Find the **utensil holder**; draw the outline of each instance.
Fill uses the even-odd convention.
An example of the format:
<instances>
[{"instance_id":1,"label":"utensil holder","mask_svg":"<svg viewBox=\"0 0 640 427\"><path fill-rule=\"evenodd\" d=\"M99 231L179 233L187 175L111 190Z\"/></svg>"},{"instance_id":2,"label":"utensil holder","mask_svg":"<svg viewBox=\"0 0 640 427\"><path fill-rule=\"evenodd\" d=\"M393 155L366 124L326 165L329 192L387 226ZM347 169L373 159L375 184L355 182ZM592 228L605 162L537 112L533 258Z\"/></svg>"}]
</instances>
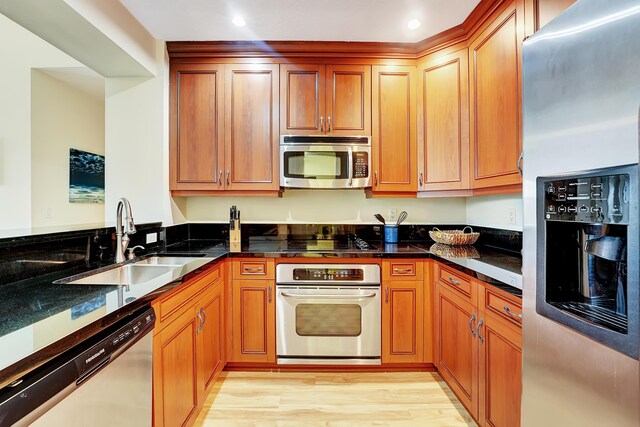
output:
<instances>
[{"instance_id":1,"label":"utensil holder","mask_svg":"<svg viewBox=\"0 0 640 427\"><path fill-rule=\"evenodd\" d=\"M229 246L230 252L241 252L241 239L240 220L234 220L234 225L233 230L230 230L230 242Z\"/></svg>"},{"instance_id":2,"label":"utensil holder","mask_svg":"<svg viewBox=\"0 0 640 427\"><path fill-rule=\"evenodd\" d=\"M387 243L398 243L398 226L396 225L385 225L384 228L384 242Z\"/></svg>"}]
</instances>

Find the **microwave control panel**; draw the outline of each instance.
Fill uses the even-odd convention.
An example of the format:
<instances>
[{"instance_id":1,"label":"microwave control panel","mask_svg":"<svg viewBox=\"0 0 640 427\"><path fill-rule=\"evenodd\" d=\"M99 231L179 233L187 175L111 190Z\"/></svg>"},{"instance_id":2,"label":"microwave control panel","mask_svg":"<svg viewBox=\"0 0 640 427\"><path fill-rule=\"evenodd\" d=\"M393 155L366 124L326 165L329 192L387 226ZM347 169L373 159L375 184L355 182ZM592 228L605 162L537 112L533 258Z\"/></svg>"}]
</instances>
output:
<instances>
[{"instance_id":1,"label":"microwave control panel","mask_svg":"<svg viewBox=\"0 0 640 427\"><path fill-rule=\"evenodd\" d=\"M629 217L629 175L625 174L611 175L553 179L543 182L544 199L543 214L546 221L564 221L594 223L604 223L621 224L628 223Z\"/></svg>"},{"instance_id":2,"label":"microwave control panel","mask_svg":"<svg viewBox=\"0 0 640 427\"><path fill-rule=\"evenodd\" d=\"M364 152L353 152L353 178L367 178L369 174L368 161L368 153Z\"/></svg>"}]
</instances>

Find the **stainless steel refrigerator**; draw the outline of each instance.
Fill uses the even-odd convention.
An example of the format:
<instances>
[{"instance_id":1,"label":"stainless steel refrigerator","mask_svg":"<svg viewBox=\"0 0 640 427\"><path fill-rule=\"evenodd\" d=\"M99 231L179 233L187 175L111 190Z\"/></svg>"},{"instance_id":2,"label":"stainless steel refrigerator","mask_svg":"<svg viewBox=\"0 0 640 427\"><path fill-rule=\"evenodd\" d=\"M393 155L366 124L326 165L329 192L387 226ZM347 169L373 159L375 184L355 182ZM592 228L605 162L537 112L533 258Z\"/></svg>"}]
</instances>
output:
<instances>
[{"instance_id":1,"label":"stainless steel refrigerator","mask_svg":"<svg viewBox=\"0 0 640 427\"><path fill-rule=\"evenodd\" d=\"M638 360L639 311L638 246L638 177L640 94L640 0L579 0L574 5L523 43L523 133L524 165L523 186L524 220L523 268L524 288L522 425L526 427L541 426L640 426L640 366Z\"/></svg>"}]
</instances>

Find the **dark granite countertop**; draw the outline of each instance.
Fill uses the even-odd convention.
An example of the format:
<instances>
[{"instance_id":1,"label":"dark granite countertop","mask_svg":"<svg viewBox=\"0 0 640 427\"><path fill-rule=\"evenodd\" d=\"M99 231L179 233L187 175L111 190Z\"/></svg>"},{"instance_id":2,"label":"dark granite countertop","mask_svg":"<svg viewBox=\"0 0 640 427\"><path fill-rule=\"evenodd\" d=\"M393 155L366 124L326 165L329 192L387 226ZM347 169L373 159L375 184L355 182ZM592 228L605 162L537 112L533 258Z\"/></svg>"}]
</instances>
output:
<instances>
[{"instance_id":1,"label":"dark granite countertop","mask_svg":"<svg viewBox=\"0 0 640 427\"><path fill-rule=\"evenodd\" d=\"M185 281L228 256L293 258L298 257L357 258L433 257L463 271L518 295L521 287L521 259L517 256L503 253L487 247L477 247L477 258L446 257L431 253L432 244L425 242L402 242L398 244L374 244L374 248L364 251L356 249L335 249L322 242L312 243L301 249L299 244L293 249L286 240L262 238L243 242L241 253L230 253L225 240L186 240L166 247L164 254L197 255L212 259L208 263L192 271L174 274L170 281L154 284L148 289L136 288L137 294L123 295L122 287L112 286L62 285L52 283L57 279L87 272L89 267L81 267L6 285L0 287L0 388L7 384L146 305L163 293L176 287Z\"/></svg>"}]
</instances>

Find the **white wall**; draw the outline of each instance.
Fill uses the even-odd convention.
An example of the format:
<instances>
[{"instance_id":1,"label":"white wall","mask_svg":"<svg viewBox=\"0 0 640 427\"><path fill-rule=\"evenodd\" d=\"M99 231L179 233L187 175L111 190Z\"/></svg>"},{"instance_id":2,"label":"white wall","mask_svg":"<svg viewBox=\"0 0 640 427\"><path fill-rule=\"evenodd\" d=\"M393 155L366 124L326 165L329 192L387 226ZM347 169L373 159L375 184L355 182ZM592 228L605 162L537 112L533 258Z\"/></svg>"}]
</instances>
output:
<instances>
[{"instance_id":1,"label":"white wall","mask_svg":"<svg viewBox=\"0 0 640 427\"><path fill-rule=\"evenodd\" d=\"M477 197L468 198L466 202L466 223L470 225L482 226L496 228L519 231L523 231L523 203L521 194L515 194L513 195L501 195Z\"/></svg>"},{"instance_id":2,"label":"white wall","mask_svg":"<svg viewBox=\"0 0 640 427\"><path fill-rule=\"evenodd\" d=\"M137 223L163 221L167 224L173 224L168 184L168 59L163 42L157 41L156 46L157 69L162 71L152 78L106 78L105 93L105 127L106 181L105 216L107 223L114 223L117 202L120 197L128 198L132 206L134 218Z\"/></svg>"},{"instance_id":3,"label":"white wall","mask_svg":"<svg viewBox=\"0 0 640 427\"><path fill-rule=\"evenodd\" d=\"M0 56L3 60L0 71L0 230L27 229L31 226L31 73L32 68L61 67L82 67L80 63L7 18L0 14Z\"/></svg>"},{"instance_id":4,"label":"white wall","mask_svg":"<svg viewBox=\"0 0 640 427\"><path fill-rule=\"evenodd\" d=\"M415 199L366 199L363 191L353 190L285 190L282 198L238 197L191 197L183 200L185 217L190 221L202 221L227 222L229 218L229 207L236 204L241 211L243 222L292 223L378 223L373 217L373 213L379 213L388 218L388 208L395 208L398 213L405 209L409 215L405 223L465 223L465 198Z\"/></svg>"},{"instance_id":5,"label":"white wall","mask_svg":"<svg viewBox=\"0 0 640 427\"><path fill-rule=\"evenodd\" d=\"M39 70L32 70L31 139L31 211L32 227L103 223L104 219L104 204L86 203L69 203L69 149L73 148L97 154L104 155L104 96L97 97L70 85Z\"/></svg>"}]
</instances>

